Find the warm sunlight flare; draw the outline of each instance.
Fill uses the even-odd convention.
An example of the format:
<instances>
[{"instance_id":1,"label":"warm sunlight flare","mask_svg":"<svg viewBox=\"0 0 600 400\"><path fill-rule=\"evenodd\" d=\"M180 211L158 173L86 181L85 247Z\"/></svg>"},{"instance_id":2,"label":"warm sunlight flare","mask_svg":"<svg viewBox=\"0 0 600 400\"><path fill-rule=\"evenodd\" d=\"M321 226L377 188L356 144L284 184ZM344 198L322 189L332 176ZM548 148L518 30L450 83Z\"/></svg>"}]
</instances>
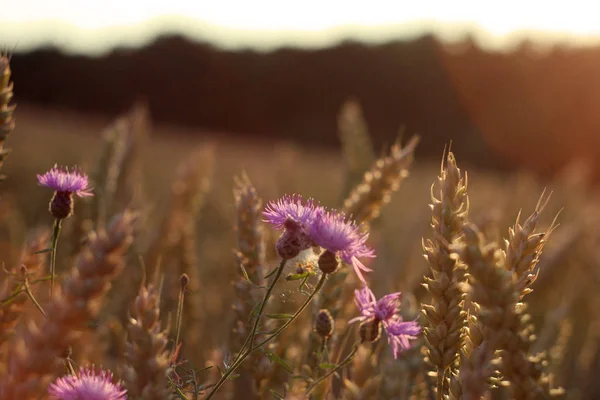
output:
<instances>
[{"instance_id":1,"label":"warm sunlight flare","mask_svg":"<svg viewBox=\"0 0 600 400\"><path fill-rule=\"evenodd\" d=\"M140 45L165 31L183 33L191 37L208 40L224 47L251 47L267 49L286 44L311 47L327 45L346 38L375 42L401 37L413 37L424 32L432 31L448 40L460 39L466 32L474 32L483 45L499 47L509 45L526 34L542 42L565 40L585 44L600 38L596 8L591 2L580 0L555 3L536 0L526 1L509 0L500 2L462 1L446 1L392 2L388 0L370 1L320 1L314 0L292 3L270 0L258 0L247 2L229 0L193 2L185 0L155 1L121 1L85 2L74 0L29 0L12 3L0 16L0 45L25 49L44 43L52 43L71 51L101 52L115 45Z\"/></svg>"}]
</instances>

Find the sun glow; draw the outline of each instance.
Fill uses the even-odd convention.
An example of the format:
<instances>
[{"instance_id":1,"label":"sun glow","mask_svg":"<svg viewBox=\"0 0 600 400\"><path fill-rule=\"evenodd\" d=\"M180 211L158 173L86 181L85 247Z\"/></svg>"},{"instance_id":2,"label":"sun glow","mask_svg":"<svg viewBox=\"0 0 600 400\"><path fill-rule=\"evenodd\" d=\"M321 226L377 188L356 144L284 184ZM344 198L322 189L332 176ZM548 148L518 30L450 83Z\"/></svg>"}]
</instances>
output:
<instances>
[{"instance_id":1,"label":"sun glow","mask_svg":"<svg viewBox=\"0 0 600 400\"><path fill-rule=\"evenodd\" d=\"M73 51L96 52L117 45L137 45L165 31L182 33L195 38L203 38L225 47L252 47L265 49L283 45L320 46L346 38L375 42L433 32L452 41L468 32L474 32L484 45L508 45L516 34L525 34L541 41L566 40L579 43L595 42L600 36L600 25L597 21L597 7L592 2L581 0L555 3L535 0L465 1L426 0L415 2L393 2L388 0L358 1L327 1L307 0L300 2L269 0L237 1L227 0L192 2L187 0L105 1L56 0L52 2L44 0L26 0L12 3L0 16L0 44L9 46L18 43L22 49L50 42Z\"/></svg>"}]
</instances>

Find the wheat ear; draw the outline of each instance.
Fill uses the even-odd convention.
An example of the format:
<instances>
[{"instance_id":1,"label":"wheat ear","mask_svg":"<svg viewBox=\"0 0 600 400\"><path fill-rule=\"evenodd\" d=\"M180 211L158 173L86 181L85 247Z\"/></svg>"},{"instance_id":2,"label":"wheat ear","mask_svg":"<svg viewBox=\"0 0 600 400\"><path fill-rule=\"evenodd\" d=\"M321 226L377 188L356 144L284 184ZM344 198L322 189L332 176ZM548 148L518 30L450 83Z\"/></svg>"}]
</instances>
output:
<instances>
[{"instance_id":1,"label":"wheat ear","mask_svg":"<svg viewBox=\"0 0 600 400\"><path fill-rule=\"evenodd\" d=\"M431 269L431 275L425 277L424 285L431 295L432 305L423 305L423 312L428 324L424 330L427 346L427 357L429 362L435 369L437 376L438 400L445 394L446 375L455 373L454 365L463 346L466 315L464 308L464 295L461 286L465 280L464 265L452 255L449 246L461 236L461 230L466 221L468 210L467 179L457 166L453 153L449 151L442 165L438 181L439 195L434 195L434 184L431 190L432 227L433 238L423 242L424 255Z\"/></svg>"},{"instance_id":2,"label":"wheat ear","mask_svg":"<svg viewBox=\"0 0 600 400\"><path fill-rule=\"evenodd\" d=\"M59 359L79 337L79 332L86 329L88 321L97 314L103 298L110 286L113 279L120 273L124 266L124 255L132 240L132 233L135 216L129 212L124 212L113 219L106 229L91 235L87 246L77 256L70 272L62 281L61 289L56 292L45 307L48 317L37 324L30 320L26 327L13 340L9 350L7 371L0 379L0 398L7 399L34 400L39 397L60 365Z\"/></svg>"},{"instance_id":3,"label":"wheat ear","mask_svg":"<svg viewBox=\"0 0 600 400\"><path fill-rule=\"evenodd\" d=\"M166 331L162 329L160 319L160 292L155 285L151 284L141 288L134 302L132 314L127 327L128 335L125 356L127 363L125 370L125 381L129 396L142 400L158 400L168 398L170 391L167 384L167 370L169 366L170 358L167 349L168 339Z\"/></svg>"},{"instance_id":4,"label":"wheat ear","mask_svg":"<svg viewBox=\"0 0 600 400\"><path fill-rule=\"evenodd\" d=\"M10 152L3 147L7 137L13 130L15 126L15 120L13 116L15 105L11 105L11 101L13 96L13 85L10 80L11 76L10 59L7 55L0 53L0 167L1 169L5 156Z\"/></svg>"},{"instance_id":5,"label":"wheat ear","mask_svg":"<svg viewBox=\"0 0 600 400\"><path fill-rule=\"evenodd\" d=\"M234 283L235 297L233 304L233 325L228 345L230 353L241 349L252 327L248 323L248 317L251 313L253 308L261 299L262 290L258 288L264 284L265 253L263 238L263 228L261 220L262 202L250 180L245 173L234 180L234 194L236 213L236 222L235 226L237 241L237 248L235 253L239 277ZM251 356L251 360L241 367L241 376L233 382L233 398L257 398L261 389L261 382L270 375L270 362L264 354L258 353Z\"/></svg>"}]
</instances>

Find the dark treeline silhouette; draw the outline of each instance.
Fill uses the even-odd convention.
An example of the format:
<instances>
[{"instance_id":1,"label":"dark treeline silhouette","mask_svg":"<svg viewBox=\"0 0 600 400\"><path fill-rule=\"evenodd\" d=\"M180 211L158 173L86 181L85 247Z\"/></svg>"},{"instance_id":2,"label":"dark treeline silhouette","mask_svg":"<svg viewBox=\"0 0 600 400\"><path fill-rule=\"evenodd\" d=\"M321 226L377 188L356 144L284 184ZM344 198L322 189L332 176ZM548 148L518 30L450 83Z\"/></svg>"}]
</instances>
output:
<instances>
[{"instance_id":1,"label":"dark treeline silhouette","mask_svg":"<svg viewBox=\"0 0 600 400\"><path fill-rule=\"evenodd\" d=\"M543 172L553 172L576 154L595 160L600 150L598 135L600 88L600 49L555 49L540 56L527 42L512 53L486 52L467 40L459 50L442 45L432 36L374 46L348 42L322 50L281 49L269 53L221 50L204 43L195 43L178 36L163 36L147 47L136 49L117 49L104 57L68 56L51 47L13 56L12 64L14 80L18 83L16 99L41 105L67 107L81 112L121 113L139 98L147 102L154 120L232 134L291 139L309 146L333 146L338 144L336 121L341 104L349 98L359 99L377 147L394 140L400 125L405 125L407 134L420 133L419 157L440 157L444 145L451 141L463 159L475 165L498 168L525 163Z\"/></svg>"}]
</instances>

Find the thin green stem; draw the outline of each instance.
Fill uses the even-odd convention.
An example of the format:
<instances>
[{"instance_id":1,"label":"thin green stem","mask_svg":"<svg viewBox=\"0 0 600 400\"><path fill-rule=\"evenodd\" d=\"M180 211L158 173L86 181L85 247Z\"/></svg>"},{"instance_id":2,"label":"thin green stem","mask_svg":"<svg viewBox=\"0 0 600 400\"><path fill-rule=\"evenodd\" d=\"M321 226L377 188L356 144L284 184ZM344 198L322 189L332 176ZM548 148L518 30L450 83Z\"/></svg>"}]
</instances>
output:
<instances>
[{"instance_id":1,"label":"thin green stem","mask_svg":"<svg viewBox=\"0 0 600 400\"><path fill-rule=\"evenodd\" d=\"M210 399L220 388L225 383L227 379L252 351L254 338L260 321L260 317L262 314L277 282L282 275L286 260L282 260L274 273L275 275L267 290L259 308L253 328L241 348L233 362L227 369L213 388L206 398L206 400Z\"/></svg>"},{"instance_id":2,"label":"thin green stem","mask_svg":"<svg viewBox=\"0 0 600 400\"><path fill-rule=\"evenodd\" d=\"M51 278L50 285L50 297L53 293L54 282L55 276L56 256L56 252L58 240L61 231L61 227L62 219L55 219L54 224L53 230L52 247L50 269Z\"/></svg>"},{"instance_id":3,"label":"thin green stem","mask_svg":"<svg viewBox=\"0 0 600 400\"><path fill-rule=\"evenodd\" d=\"M273 333L258 344L253 346L251 344L249 349L242 351L242 352L235 361L227 370L216 384L208 395L205 400L208 400L221 388L228 378L243 362L253 351L261 347L276 337L292 323L293 323L304 310L323 286L327 278L327 274L323 274L312 292L295 314ZM280 272L279 270L276 279L277 279L283 269L282 267Z\"/></svg>"},{"instance_id":4,"label":"thin green stem","mask_svg":"<svg viewBox=\"0 0 600 400\"><path fill-rule=\"evenodd\" d=\"M277 336L291 324L306 308L310 303L315 296L322 288L327 278L327 274L323 274L315 287L313 291L294 315L289 319L280 327L272 334L261 342L250 349L250 352L256 349L261 347Z\"/></svg>"},{"instance_id":5,"label":"thin green stem","mask_svg":"<svg viewBox=\"0 0 600 400\"><path fill-rule=\"evenodd\" d=\"M18 287L8 296L6 298L0 299L0 306L4 307L12 303L12 301L20 295L21 293L26 292L26 290L24 286L24 283L22 283L16 286ZM50 276L46 277L45 277L37 279L33 281L29 282L29 285L34 284L45 281L50 280Z\"/></svg>"},{"instance_id":6,"label":"thin green stem","mask_svg":"<svg viewBox=\"0 0 600 400\"><path fill-rule=\"evenodd\" d=\"M357 352L359 347L359 342L356 342L350 354L341 362L334 368L326 374L311 385L305 393L307 397L315 388L332 375L344 366L346 365L353 359Z\"/></svg>"},{"instance_id":7,"label":"thin green stem","mask_svg":"<svg viewBox=\"0 0 600 400\"><path fill-rule=\"evenodd\" d=\"M282 273L285 265L286 260L281 260L281 261L272 283L269 287L257 314L253 328L250 333L249 340L244 346L249 346L250 348L253 346L256 333L263 313L267 303L271 295L275 285Z\"/></svg>"},{"instance_id":8,"label":"thin green stem","mask_svg":"<svg viewBox=\"0 0 600 400\"><path fill-rule=\"evenodd\" d=\"M184 288L181 288L179 293L177 313L176 320L176 337L173 352L173 356L175 353L179 345L180 334L181 332L182 321L184 305L185 296L185 292Z\"/></svg>"},{"instance_id":9,"label":"thin green stem","mask_svg":"<svg viewBox=\"0 0 600 400\"><path fill-rule=\"evenodd\" d=\"M37 300L31 290L27 277L25 277L24 284L24 289L26 293L35 306L46 319L48 317L47 316L41 305Z\"/></svg>"},{"instance_id":10,"label":"thin green stem","mask_svg":"<svg viewBox=\"0 0 600 400\"><path fill-rule=\"evenodd\" d=\"M285 265L286 260L282 260L279 265L274 271L275 276L268 288L263 299L256 317L255 323L251 332L247 337L245 341L233 362L234 365L244 353L244 352L248 346L252 347L253 342L256 331L258 328L259 321L267 302L271 295L275 285L281 276Z\"/></svg>"}]
</instances>

